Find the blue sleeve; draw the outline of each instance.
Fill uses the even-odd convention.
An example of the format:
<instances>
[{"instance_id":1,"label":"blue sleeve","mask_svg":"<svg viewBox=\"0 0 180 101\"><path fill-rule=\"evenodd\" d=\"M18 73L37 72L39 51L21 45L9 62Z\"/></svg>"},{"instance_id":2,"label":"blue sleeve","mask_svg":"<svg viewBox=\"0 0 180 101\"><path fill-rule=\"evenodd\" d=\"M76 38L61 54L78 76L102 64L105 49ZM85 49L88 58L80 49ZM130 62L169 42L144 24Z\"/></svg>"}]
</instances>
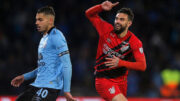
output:
<instances>
[{"instance_id":1,"label":"blue sleeve","mask_svg":"<svg viewBox=\"0 0 180 101\"><path fill-rule=\"evenodd\" d=\"M71 81L72 71L72 66L71 64L69 52L66 40L65 39L65 38L61 32L56 30L57 32L53 34L51 38L52 38L53 45L55 46L56 50L56 52L62 65L61 65L63 69L63 79L64 81L63 80L64 85L63 83L64 87L64 92L70 92Z\"/></svg>"},{"instance_id":2,"label":"blue sleeve","mask_svg":"<svg viewBox=\"0 0 180 101\"><path fill-rule=\"evenodd\" d=\"M33 71L23 74L24 75L24 79L27 80L31 79L36 77L37 73L37 69L33 70Z\"/></svg>"},{"instance_id":3,"label":"blue sleeve","mask_svg":"<svg viewBox=\"0 0 180 101\"><path fill-rule=\"evenodd\" d=\"M64 83L63 81L64 85L63 83L64 87L64 92L70 92L71 82L72 71L72 67L70 59L70 55L68 54L62 56L61 55L60 60L63 65L63 73L62 71L63 75L63 77Z\"/></svg>"},{"instance_id":4,"label":"blue sleeve","mask_svg":"<svg viewBox=\"0 0 180 101\"><path fill-rule=\"evenodd\" d=\"M56 51L58 55L65 51L69 50L68 49L67 43L65 38L63 34L62 33L62 32L56 30L56 33L53 33L51 36L52 42L56 49Z\"/></svg>"}]
</instances>

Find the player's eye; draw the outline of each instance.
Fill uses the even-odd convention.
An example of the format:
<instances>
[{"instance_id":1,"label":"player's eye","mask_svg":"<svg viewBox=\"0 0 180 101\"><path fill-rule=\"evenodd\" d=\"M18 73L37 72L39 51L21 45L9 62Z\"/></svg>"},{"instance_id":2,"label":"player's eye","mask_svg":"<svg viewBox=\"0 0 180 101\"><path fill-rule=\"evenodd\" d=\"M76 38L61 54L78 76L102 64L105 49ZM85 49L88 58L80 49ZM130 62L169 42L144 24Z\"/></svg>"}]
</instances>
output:
<instances>
[{"instance_id":1,"label":"player's eye","mask_svg":"<svg viewBox=\"0 0 180 101\"><path fill-rule=\"evenodd\" d=\"M120 18L121 22L122 21L126 20L124 18Z\"/></svg>"},{"instance_id":2,"label":"player's eye","mask_svg":"<svg viewBox=\"0 0 180 101\"><path fill-rule=\"evenodd\" d=\"M43 19L39 19L39 21L43 21Z\"/></svg>"}]
</instances>

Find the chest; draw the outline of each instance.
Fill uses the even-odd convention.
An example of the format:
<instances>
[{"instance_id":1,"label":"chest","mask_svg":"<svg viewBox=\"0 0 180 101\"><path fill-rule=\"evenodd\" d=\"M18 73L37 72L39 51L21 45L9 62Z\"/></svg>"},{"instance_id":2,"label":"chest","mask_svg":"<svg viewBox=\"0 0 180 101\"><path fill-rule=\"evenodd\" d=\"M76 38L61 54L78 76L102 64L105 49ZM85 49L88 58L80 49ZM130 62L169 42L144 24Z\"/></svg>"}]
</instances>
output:
<instances>
[{"instance_id":1,"label":"chest","mask_svg":"<svg viewBox=\"0 0 180 101\"><path fill-rule=\"evenodd\" d=\"M48 35L44 36L43 36L40 41L38 48L38 52L40 53L48 50L52 47L51 44L50 39Z\"/></svg>"},{"instance_id":2,"label":"chest","mask_svg":"<svg viewBox=\"0 0 180 101\"><path fill-rule=\"evenodd\" d=\"M106 35L102 37L101 36L100 42L101 40L101 48L103 53L109 56L115 55L119 57L123 58L124 55L130 52L131 52L131 46L129 40L130 42L130 38L131 36L121 39L117 37L118 36L112 33L111 33L107 35Z\"/></svg>"}]
</instances>

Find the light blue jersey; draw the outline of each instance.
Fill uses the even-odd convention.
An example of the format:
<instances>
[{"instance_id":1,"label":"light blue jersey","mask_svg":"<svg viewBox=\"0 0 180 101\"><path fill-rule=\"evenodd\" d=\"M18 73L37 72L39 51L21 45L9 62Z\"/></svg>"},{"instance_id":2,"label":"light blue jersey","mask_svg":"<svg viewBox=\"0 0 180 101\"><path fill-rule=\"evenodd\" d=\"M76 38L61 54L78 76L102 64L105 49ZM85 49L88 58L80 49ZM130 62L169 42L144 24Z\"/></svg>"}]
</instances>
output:
<instances>
[{"instance_id":1,"label":"light blue jersey","mask_svg":"<svg viewBox=\"0 0 180 101\"><path fill-rule=\"evenodd\" d=\"M44 35L41 39L38 49L38 68L34 70L31 72L24 74L25 80L27 80L36 77L35 81L30 85L37 87L41 87L57 89L62 89L64 86L64 92L70 92L71 77L72 73L72 69L69 52L66 40L61 31L60 31L54 27L49 30L48 34Z\"/></svg>"}]
</instances>

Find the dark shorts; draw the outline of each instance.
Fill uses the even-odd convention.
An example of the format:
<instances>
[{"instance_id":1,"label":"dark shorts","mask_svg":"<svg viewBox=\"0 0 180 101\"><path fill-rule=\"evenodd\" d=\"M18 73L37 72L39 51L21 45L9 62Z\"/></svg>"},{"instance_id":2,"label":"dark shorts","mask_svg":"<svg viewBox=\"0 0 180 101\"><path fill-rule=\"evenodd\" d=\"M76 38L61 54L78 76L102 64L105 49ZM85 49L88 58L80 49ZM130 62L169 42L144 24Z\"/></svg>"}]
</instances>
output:
<instances>
[{"instance_id":1,"label":"dark shorts","mask_svg":"<svg viewBox=\"0 0 180 101\"><path fill-rule=\"evenodd\" d=\"M57 98L59 94L60 90L53 89L47 88L42 88L32 87L31 85L31 87L22 93L17 97L16 101L56 101Z\"/></svg>"}]
</instances>

